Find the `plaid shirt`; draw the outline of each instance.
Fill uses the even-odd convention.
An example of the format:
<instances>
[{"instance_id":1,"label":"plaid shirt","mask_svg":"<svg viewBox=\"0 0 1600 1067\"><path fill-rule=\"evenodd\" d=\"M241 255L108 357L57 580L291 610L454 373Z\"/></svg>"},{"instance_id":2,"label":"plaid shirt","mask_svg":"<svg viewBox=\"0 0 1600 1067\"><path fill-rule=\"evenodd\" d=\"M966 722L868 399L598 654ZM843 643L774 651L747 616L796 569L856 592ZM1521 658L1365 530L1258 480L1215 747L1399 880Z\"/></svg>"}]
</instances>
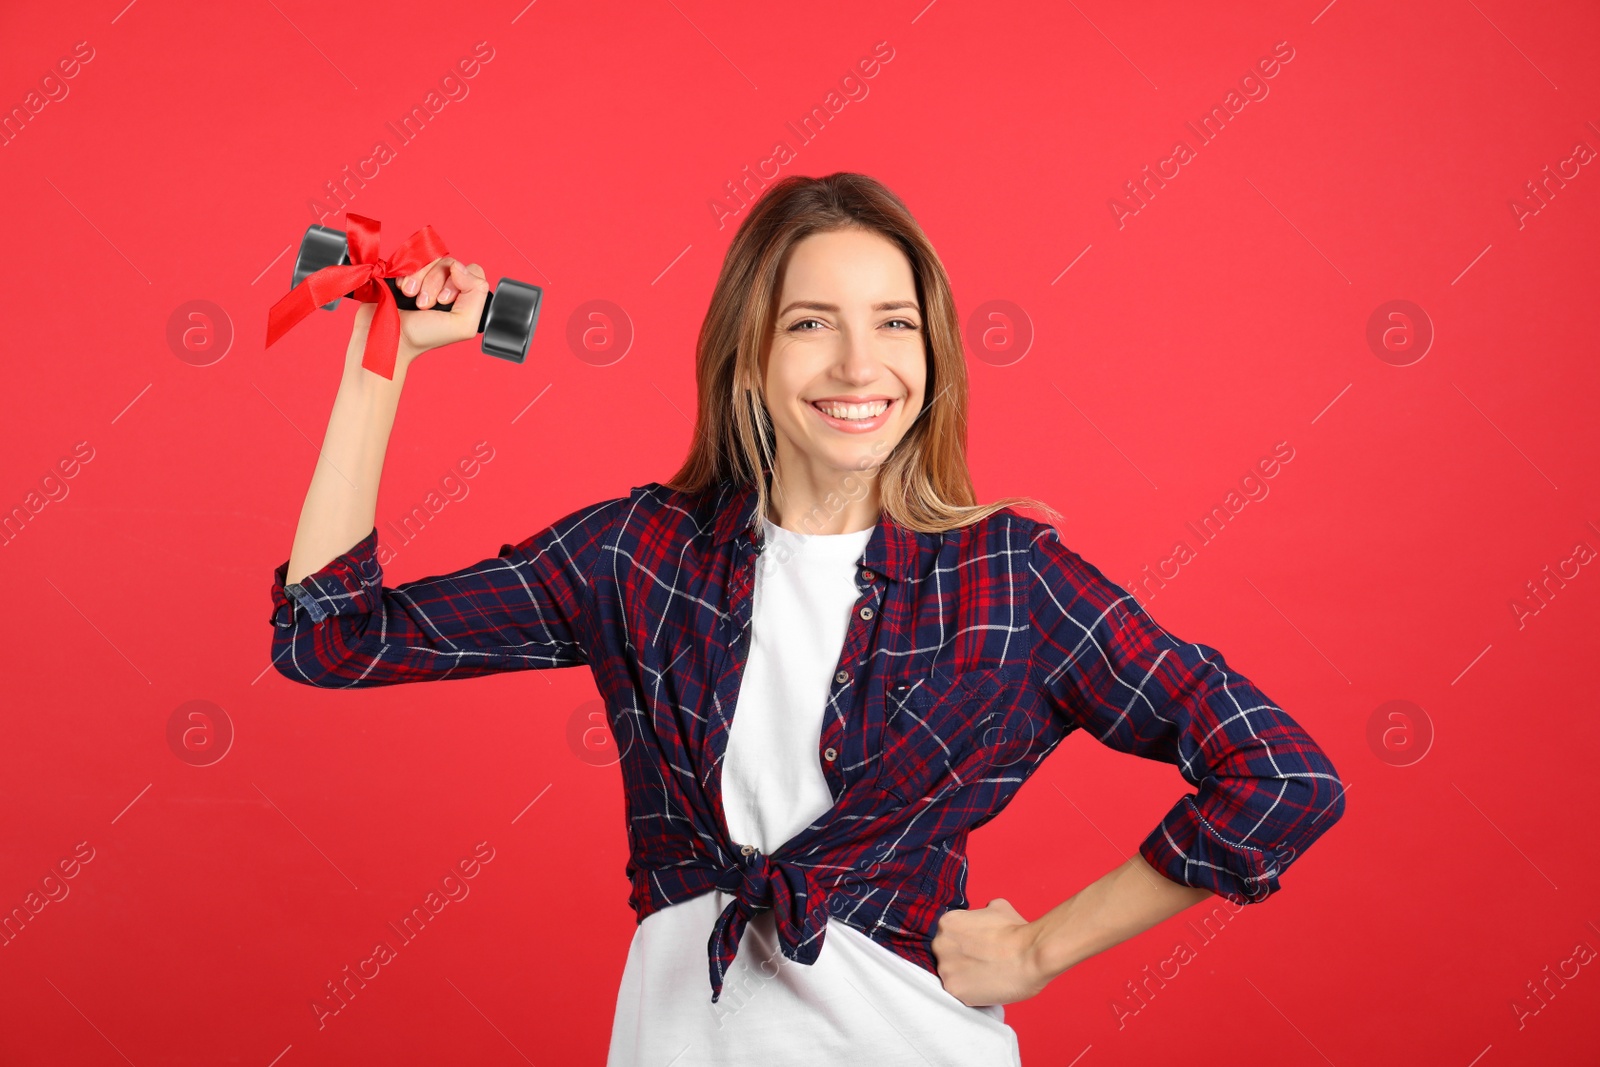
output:
<instances>
[{"instance_id":1,"label":"plaid shirt","mask_svg":"<svg viewBox=\"0 0 1600 1067\"><path fill-rule=\"evenodd\" d=\"M1343 814L1343 788L1328 757L1301 727L1209 646L1181 641L1159 627L1134 598L1061 543L1054 528L1007 510L945 535L916 533L883 516L858 563L856 601L829 694L816 755L836 804L771 854L729 839L720 788L722 761L750 644L755 557L763 550L754 485L727 482L695 496L651 483L571 514L492 557L453 573L383 587L375 531L303 582L285 587L287 560L275 573L272 656L279 673L304 684L335 689L457 679L503 671L589 666L605 703L624 778L632 906L637 919L719 887L732 896L708 939L708 963L713 1002L751 916L770 907L786 958L807 965L817 960L829 918L851 925L897 954L937 974L931 941L944 910L966 908L967 834L997 815L1054 747L1079 727L1112 748L1173 764L1197 792L1183 795L1137 849L1165 877L1245 904L1267 898L1290 863Z\"/></svg>"}]
</instances>

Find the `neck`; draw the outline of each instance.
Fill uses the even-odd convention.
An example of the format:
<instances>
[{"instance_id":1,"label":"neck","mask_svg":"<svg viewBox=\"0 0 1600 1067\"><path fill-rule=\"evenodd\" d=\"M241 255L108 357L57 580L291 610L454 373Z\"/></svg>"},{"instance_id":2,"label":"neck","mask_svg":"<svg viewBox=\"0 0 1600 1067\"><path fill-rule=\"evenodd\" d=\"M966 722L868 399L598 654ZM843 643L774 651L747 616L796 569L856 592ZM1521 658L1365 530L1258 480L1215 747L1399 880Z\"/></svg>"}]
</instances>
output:
<instances>
[{"instance_id":1,"label":"neck","mask_svg":"<svg viewBox=\"0 0 1600 1067\"><path fill-rule=\"evenodd\" d=\"M880 517L880 493L874 470L819 473L806 468L784 467L779 464L774 477L769 480L768 519L784 529L812 535L828 535L856 532L876 526Z\"/></svg>"}]
</instances>

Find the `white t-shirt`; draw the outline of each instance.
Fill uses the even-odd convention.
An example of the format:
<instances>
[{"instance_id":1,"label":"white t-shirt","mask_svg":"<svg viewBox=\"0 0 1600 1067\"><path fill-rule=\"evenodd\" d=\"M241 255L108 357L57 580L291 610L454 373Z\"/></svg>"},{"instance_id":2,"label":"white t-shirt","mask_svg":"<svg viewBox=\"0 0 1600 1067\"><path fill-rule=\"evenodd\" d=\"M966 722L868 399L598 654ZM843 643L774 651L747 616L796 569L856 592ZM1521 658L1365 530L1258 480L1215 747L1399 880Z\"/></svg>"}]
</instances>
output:
<instances>
[{"instance_id":1,"label":"white t-shirt","mask_svg":"<svg viewBox=\"0 0 1600 1067\"><path fill-rule=\"evenodd\" d=\"M716 889L649 914L636 928L619 990L607 1067L677 1067L761 1064L765 1067L843 1062L883 1067L1020 1067L1019 1043L1000 1006L970 1007L945 990L938 977L842 922L829 920L819 958L809 967L782 956L771 910L759 911L747 925L718 1003L711 1003L706 946L716 919L733 896ZM854 604L859 596L854 573L874 529L835 535L800 535L762 519L767 546L759 558L753 589L751 646L726 746L721 779L728 829L732 840L756 845L769 854L834 805L818 757L823 712Z\"/></svg>"}]
</instances>

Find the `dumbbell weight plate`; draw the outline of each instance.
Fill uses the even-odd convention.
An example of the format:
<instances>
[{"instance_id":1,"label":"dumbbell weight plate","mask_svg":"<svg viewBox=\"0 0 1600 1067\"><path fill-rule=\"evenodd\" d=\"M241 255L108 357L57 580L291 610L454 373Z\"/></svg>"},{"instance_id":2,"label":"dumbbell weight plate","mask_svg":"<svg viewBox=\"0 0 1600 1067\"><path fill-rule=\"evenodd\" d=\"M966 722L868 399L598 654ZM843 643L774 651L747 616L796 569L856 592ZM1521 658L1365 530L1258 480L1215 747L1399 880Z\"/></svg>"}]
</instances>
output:
<instances>
[{"instance_id":1,"label":"dumbbell weight plate","mask_svg":"<svg viewBox=\"0 0 1600 1067\"><path fill-rule=\"evenodd\" d=\"M311 224L303 238L295 264L291 287L299 285L305 278L319 270L331 266L350 265L346 233L317 224ZM407 295L400 288L397 280L389 278L383 280L396 300L397 307L402 310L417 310L415 298ZM323 306L322 310L335 310L343 297L337 297ZM429 309L449 312L454 303L438 303ZM478 324L481 333L487 317Z\"/></svg>"},{"instance_id":2,"label":"dumbbell weight plate","mask_svg":"<svg viewBox=\"0 0 1600 1067\"><path fill-rule=\"evenodd\" d=\"M519 364L524 362L537 323L542 294L541 288L503 277L489 297L485 310L481 346L484 353Z\"/></svg>"},{"instance_id":3,"label":"dumbbell weight plate","mask_svg":"<svg viewBox=\"0 0 1600 1067\"><path fill-rule=\"evenodd\" d=\"M309 275L327 267L348 264L349 260L346 234L342 231L317 224L311 224L303 237L295 263L291 287L297 286ZM335 297L331 302L322 306L324 310L335 310L342 297Z\"/></svg>"}]
</instances>

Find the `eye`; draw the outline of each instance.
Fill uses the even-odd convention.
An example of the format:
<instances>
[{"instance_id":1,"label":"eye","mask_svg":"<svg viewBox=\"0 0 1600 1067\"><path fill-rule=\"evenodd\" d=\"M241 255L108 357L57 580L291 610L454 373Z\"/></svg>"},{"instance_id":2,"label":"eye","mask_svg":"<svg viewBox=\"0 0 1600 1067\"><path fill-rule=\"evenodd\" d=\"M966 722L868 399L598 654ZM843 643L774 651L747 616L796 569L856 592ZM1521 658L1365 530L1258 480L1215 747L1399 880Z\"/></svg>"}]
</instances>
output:
<instances>
[{"instance_id":1,"label":"eye","mask_svg":"<svg viewBox=\"0 0 1600 1067\"><path fill-rule=\"evenodd\" d=\"M815 323L822 325L821 320L814 318L806 318L798 321L790 325L789 330L793 331L798 330L799 327L806 323ZM799 332L815 332L807 330Z\"/></svg>"},{"instance_id":2,"label":"eye","mask_svg":"<svg viewBox=\"0 0 1600 1067\"><path fill-rule=\"evenodd\" d=\"M909 329L914 331L920 328L915 321L903 318L898 318L890 321L890 323L898 322L903 324Z\"/></svg>"}]
</instances>

